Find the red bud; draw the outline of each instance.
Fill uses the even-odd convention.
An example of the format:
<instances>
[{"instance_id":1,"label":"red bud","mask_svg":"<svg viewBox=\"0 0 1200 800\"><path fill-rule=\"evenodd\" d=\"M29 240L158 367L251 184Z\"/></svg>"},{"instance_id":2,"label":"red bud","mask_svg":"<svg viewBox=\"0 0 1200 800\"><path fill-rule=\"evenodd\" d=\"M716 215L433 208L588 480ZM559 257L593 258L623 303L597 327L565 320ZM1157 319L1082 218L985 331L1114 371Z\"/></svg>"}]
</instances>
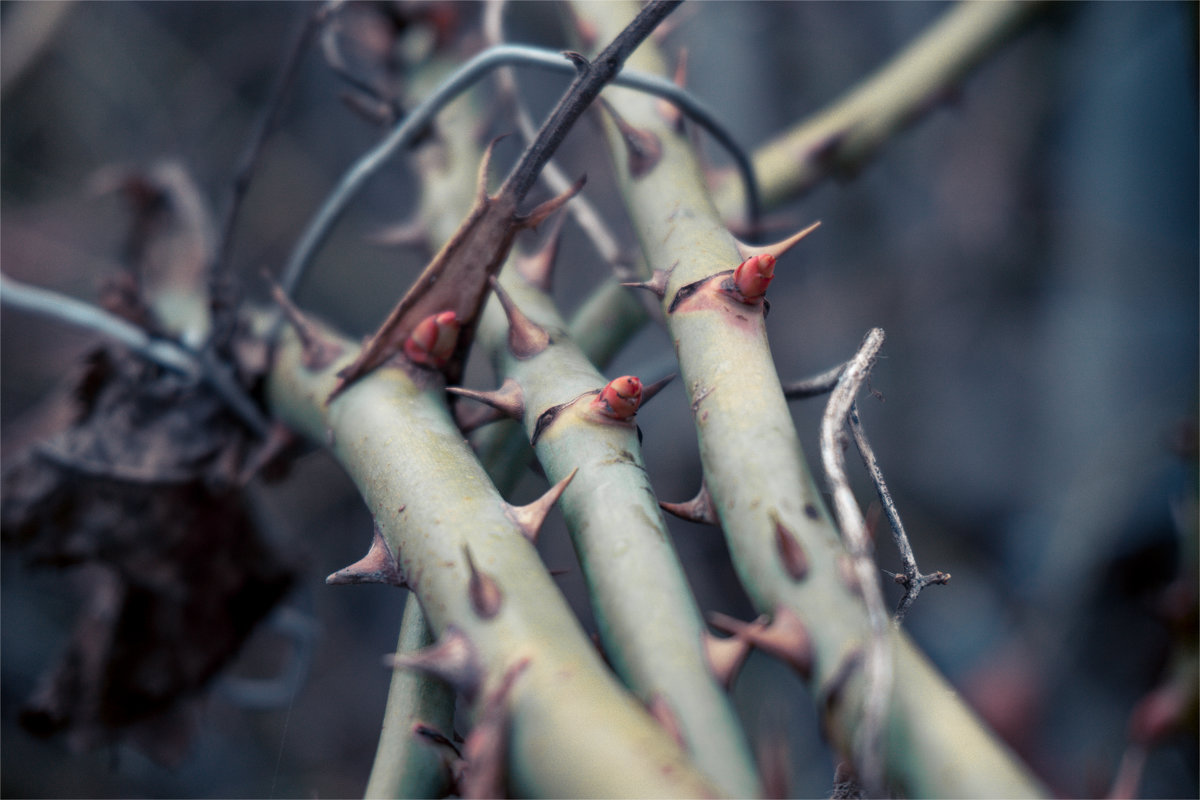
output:
<instances>
[{"instance_id":1,"label":"red bud","mask_svg":"<svg viewBox=\"0 0 1200 800\"><path fill-rule=\"evenodd\" d=\"M767 252L749 257L739 265L734 272L733 283L737 290L746 301L754 300L764 296L767 288L773 278L776 258Z\"/></svg>"},{"instance_id":2,"label":"red bud","mask_svg":"<svg viewBox=\"0 0 1200 800\"><path fill-rule=\"evenodd\" d=\"M444 366L453 354L461 326L454 311L450 310L425 317L412 331L404 344L405 355L415 363L436 368Z\"/></svg>"},{"instance_id":3,"label":"red bud","mask_svg":"<svg viewBox=\"0 0 1200 800\"><path fill-rule=\"evenodd\" d=\"M642 398L642 382L635 376L622 376L613 380L606 385L593 401L593 406L597 408L601 414L617 420L627 419L635 415Z\"/></svg>"}]
</instances>

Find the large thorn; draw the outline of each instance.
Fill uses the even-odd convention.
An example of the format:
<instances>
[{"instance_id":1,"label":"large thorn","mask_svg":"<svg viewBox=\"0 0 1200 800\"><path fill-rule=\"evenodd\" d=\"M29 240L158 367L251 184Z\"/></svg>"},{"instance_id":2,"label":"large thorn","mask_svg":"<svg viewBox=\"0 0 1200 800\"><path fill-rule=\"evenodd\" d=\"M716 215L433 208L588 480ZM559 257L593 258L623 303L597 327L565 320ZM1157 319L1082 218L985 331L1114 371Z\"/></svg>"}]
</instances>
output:
<instances>
[{"instance_id":1,"label":"large thorn","mask_svg":"<svg viewBox=\"0 0 1200 800\"><path fill-rule=\"evenodd\" d=\"M491 619L498 614L503 603L503 594L497 582L491 576L477 568L468 546L464 544L463 549L470 575L468 587L469 598L473 609L477 615L484 619Z\"/></svg>"},{"instance_id":2,"label":"large thorn","mask_svg":"<svg viewBox=\"0 0 1200 800\"><path fill-rule=\"evenodd\" d=\"M581 191L587 180L586 175L582 175L574 184L561 194L542 203L526 214L515 216L513 222L518 228L535 228L565 205L568 201Z\"/></svg>"},{"instance_id":3,"label":"large thorn","mask_svg":"<svg viewBox=\"0 0 1200 800\"><path fill-rule=\"evenodd\" d=\"M537 500L524 506L513 506L505 503L505 512L515 523L530 542L536 542L539 531L553 506L559 499L578 471L578 467L553 486Z\"/></svg>"},{"instance_id":4,"label":"large thorn","mask_svg":"<svg viewBox=\"0 0 1200 800\"><path fill-rule=\"evenodd\" d=\"M627 282L619 284L624 287L649 290L661 299L665 296L669 276L668 272L661 270L654 270L650 281L638 282Z\"/></svg>"},{"instance_id":5,"label":"large thorn","mask_svg":"<svg viewBox=\"0 0 1200 800\"><path fill-rule=\"evenodd\" d=\"M488 185L489 170L496 145L509 134L503 134L492 139L487 146L480 163L477 176L476 207L486 204L489 198Z\"/></svg>"},{"instance_id":6,"label":"large thorn","mask_svg":"<svg viewBox=\"0 0 1200 800\"><path fill-rule=\"evenodd\" d=\"M394 668L415 669L438 678L471 700L479 690L483 676L483 671L476 652L464 633L453 625L448 625L436 643L415 653L401 655L390 654L384 658L385 665Z\"/></svg>"},{"instance_id":7,"label":"large thorn","mask_svg":"<svg viewBox=\"0 0 1200 800\"><path fill-rule=\"evenodd\" d=\"M721 638L706 632L702 635L704 650L711 671L718 681L726 690L730 689L737 675L752 649L752 644L743 638L736 636Z\"/></svg>"},{"instance_id":8,"label":"large thorn","mask_svg":"<svg viewBox=\"0 0 1200 800\"><path fill-rule=\"evenodd\" d=\"M272 297L279 306L296 332L302 348L301 362L307 370L315 372L323 369L335 361L343 352L339 345L323 336L317 327L288 297L279 284L271 280Z\"/></svg>"},{"instance_id":9,"label":"large thorn","mask_svg":"<svg viewBox=\"0 0 1200 800\"><path fill-rule=\"evenodd\" d=\"M523 392L514 378L507 378L498 389L491 391L479 391L456 387L447 387L447 392L481 402L494 409L496 413L470 416L456 411L459 427L466 432L498 419L507 417L519 420L523 418L525 411Z\"/></svg>"},{"instance_id":10,"label":"large thorn","mask_svg":"<svg viewBox=\"0 0 1200 800\"><path fill-rule=\"evenodd\" d=\"M665 697L656 692L647 703L647 708L651 715L667 732L680 747L686 749L686 745L678 719Z\"/></svg>"},{"instance_id":11,"label":"large thorn","mask_svg":"<svg viewBox=\"0 0 1200 800\"><path fill-rule=\"evenodd\" d=\"M803 580L807 576L808 570L808 560L805 552L799 540L783 523L776 520L776 547L785 570L792 580L797 581Z\"/></svg>"},{"instance_id":12,"label":"large thorn","mask_svg":"<svg viewBox=\"0 0 1200 800\"><path fill-rule=\"evenodd\" d=\"M646 403L659 393L675 379L677 373L673 373L651 384L643 386L641 401L640 407L644 407Z\"/></svg>"},{"instance_id":13,"label":"large thorn","mask_svg":"<svg viewBox=\"0 0 1200 800\"><path fill-rule=\"evenodd\" d=\"M705 482L703 482L697 495L691 500L680 503L675 503L660 501L659 504L662 509L680 518L693 522L719 526L719 519L710 493Z\"/></svg>"},{"instance_id":14,"label":"large thorn","mask_svg":"<svg viewBox=\"0 0 1200 800\"><path fill-rule=\"evenodd\" d=\"M326 583L332 585L375 583L389 584L400 587L408 586L399 568L397 560L377 525L368 553L360 560L326 577Z\"/></svg>"},{"instance_id":15,"label":"large thorn","mask_svg":"<svg viewBox=\"0 0 1200 800\"><path fill-rule=\"evenodd\" d=\"M626 146L629 173L635 180L649 173L660 162L662 155L662 146L658 137L652 132L636 128L625 120L605 98L599 96L598 101L601 106L612 118Z\"/></svg>"},{"instance_id":16,"label":"large thorn","mask_svg":"<svg viewBox=\"0 0 1200 800\"><path fill-rule=\"evenodd\" d=\"M515 264L518 274L531 285L548 294L552 289L553 274L561 240L561 233L567 215L558 215L547 234L545 244L535 253L517 257Z\"/></svg>"},{"instance_id":17,"label":"large thorn","mask_svg":"<svg viewBox=\"0 0 1200 800\"><path fill-rule=\"evenodd\" d=\"M526 360L542 352L549 346L550 340L548 332L524 315L496 279L490 276L489 280L504 310L509 322L508 347L513 356L520 360Z\"/></svg>"},{"instance_id":18,"label":"large thorn","mask_svg":"<svg viewBox=\"0 0 1200 800\"><path fill-rule=\"evenodd\" d=\"M812 644L805 625L799 617L787 607L778 606L770 623L764 626L761 621L747 623L719 613L710 614L709 621L715 628L745 639L763 651L779 659L793 668L807 681L811 675L813 655Z\"/></svg>"},{"instance_id":19,"label":"large thorn","mask_svg":"<svg viewBox=\"0 0 1200 800\"><path fill-rule=\"evenodd\" d=\"M817 221L790 237L774 244L760 246L756 245L750 245L740 241L736 242L737 249L744 260L756 255L768 254L778 259L785 253L814 230L819 227L821 223Z\"/></svg>"},{"instance_id":20,"label":"large thorn","mask_svg":"<svg viewBox=\"0 0 1200 800\"><path fill-rule=\"evenodd\" d=\"M499 685L484 698L479 719L464 743L464 758L466 766L459 788L462 798L493 798L505 796L504 771L511 714L508 704L508 698L517 679L529 665L529 658L519 661L507 670Z\"/></svg>"}]
</instances>

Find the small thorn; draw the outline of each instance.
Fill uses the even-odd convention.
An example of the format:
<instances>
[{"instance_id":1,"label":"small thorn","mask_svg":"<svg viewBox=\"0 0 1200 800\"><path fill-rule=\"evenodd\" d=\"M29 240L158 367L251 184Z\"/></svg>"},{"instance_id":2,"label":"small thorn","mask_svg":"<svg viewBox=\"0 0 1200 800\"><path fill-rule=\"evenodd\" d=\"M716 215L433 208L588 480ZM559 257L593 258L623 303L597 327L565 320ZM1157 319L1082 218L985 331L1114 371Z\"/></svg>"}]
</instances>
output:
<instances>
[{"instance_id":1,"label":"small thorn","mask_svg":"<svg viewBox=\"0 0 1200 800\"><path fill-rule=\"evenodd\" d=\"M429 232L428 227L422 219L413 219L386 227L376 232L368 238L371 243L382 246L421 247L428 245L429 241Z\"/></svg>"},{"instance_id":2,"label":"small thorn","mask_svg":"<svg viewBox=\"0 0 1200 800\"><path fill-rule=\"evenodd\" d=\"M795 535L776 519L775 533L776 537L776 547L785 570L792 580L797 581L803 580L808 574L808 561L804 549Z\"/></svg>"},{"instance_id":3,"label":"small thorn","mask_svg":"<svg viewBox=\"0 0 1200 800\"><path fill-rule=\"evenodd\" d=\"M266 480L270 481L282 476L288 465L287 457L295 446L302 441L290 428L279 422L274 422L269 429L266 440L255 450L250 455L237 478L238 486L245 487L261 472Z\"/></svg>"},{"instance_id":4,"label":"small thorn","mask_svg":"<svg viewBox=\"0 0 1200 800\"><path fill-rule=\"evenodd\" d=\"M751 623L746 623L723 614L711 613L708 620L717 629L745 639L766 653L779 659L793 668L806 680L811 676L813 654L811 641L805 625L796 613L784 606L778 606L770 623L764 625L761 619Z\"/></svg>"},{"instance_id":5,"label":"small thorn","mask_svg":"<svg viewBox=\"0 0 1200 800\"><path fill-rule=\"evenodd\" d=\"M503 594L497 582L491 576L477 568L473 560L469 547L464 544L463 549L470 574L468 589L469 598L473 609L481 618L490 619L498 615L503 603Z\"/></svg>"},{"instance_id":6,"label":"small thorn","mask_svg":"<svg viewBox=\"0 0 1200 800\"><path fill-rule=\"evenodd\" d=\"M519 310L508 294L494 277L489 277L489 281L501 304L509 321L509 329L508 344L510 352L519 360L526 360L542 352L549 346L550 340L547 331L532 321Z\"/></svg>"},{"instance_id":7,"label":"small thorn","mask_svg":"<svg viewBox=\"0 0 1200 800\"><path fill-rule=\"evenodd\" d=\"M367 583L381 583L406 588L407 584L399 568L398 563L389 545L377 526L368 553L357 562L326 577L326 583L330 585L362 584Z\"/></svg>"},{"instance_id":8,"label":"small thorn","mask_svg":"<svg viewBox=\"0 0 1200 800\"><path fill-rule=\"evenodd\" d=\"M668 278L668 272L661 270L654 270L650 280L642 282L631 282L621 283L620 285L625 287L649 290L661 299L665 296Z\"/></svg>"},{"instance_id":9,"label":"small thorn","mask_svg":"<svg viewBox=\"0 0 1200 800\"><path fill-rule=\"evenodd\" d=\"M535 543L540 529L552 508L561 496L578 472L576 467L572 472L553 486L537 500L524 506L513 506L505 503L505 512L521 530L529 541Z\"/></svg>"},{"instance_id":10,"label":"small thorn","mask_svg":"<svg viewBox=\"0 0 1200 800\"><path fill-rule=\"evenodd\" d=\"M591 408L604 417L617 420L626 420L635 416L642 400L642 383L636 376L626 375L614 379L604 386L591 402Z\"/></svg>"},{"instance_id":11,"label":"small thorn","mask_svg":"<svg viewBox=\"0 0 1200 800\"><path fill-rule=\"evenodd\" d=\"M703 646L710 669L717 680L726 690L730 689L737 675L752 649L752 644L741 637L733 636L723 638L715 636L706 631L703 635Z\"/></svg>"},{"instance_id":12,"label":"small thorn","mask_svg":"<svg viewBox=\"0 0 1200 800\"><path fill-rule=\"evenodd\" d=\"M419 322L405 340L403 346L404 353L413 363L437 369L443 368L454 354L462 326L455 311L449 310L430 315Z\"/></svg>"},{"instance_id":13,"label":"small thorn","mask_svg":"<svg viewBox=\"0 0 1200 800\"><path fill-rule=\"evenodd\" d=\"M561 194L543 202L526 214L522 215L516 215L513 220L515 225L520 228L535 228L565 205L572 198L582 190L587 181L587 175L582 175L573 185Z\"/></svg>"},{"instance_id":14,"label":"small thorn","mask_svg":"<svg viewBox=\"0 0 1200 800\"><path fill-rule=\"evenodd\" d=\"M475 400L488 406L498 412L498 416L489 416L482 421L468 427L463 420L459 420L460 427L468 431L494 420L507 417L519 420L523 418L525 411L523 392L515 379L507 377L498 389L491 391L479 391L456 387L447 387L446 392Z\"/></svg>"},{"instance_id":15,"label":"small thorn","mask_svg":"<svg viewBox=\"0 0 1200 800\"><path fill-rule=\"evenodd\" d=\"M552 289L553 273L561 239L561 234L566 215L559 215L554 219L553 226L547 235L545 244L534 254L527 256L519 256L515 263L518 274L528 283L544 292L549 293Z\"/></svg>"},{"instance_id":16,"label":"small thorn","mask_svg":"<svg viewBox=\"0 0 1200 800\"><path fill-rule=\"evenodd\" d=\"M626 121L604 97L599 97L598 101L601 106L612 118L626 146L629 173L635 180L644 176L654 169L662 158L662 146L658 137L652 132L634 127Z\"/></svg>"},{"instance_id":17,"label":"small thorn","mask_svg":"<svg viewBox=\"0 0 1200 800\"><path fill-rule=\"evenodd\" d=\"M651 715L667 732L680 747L686 749L686 745L678 719L667 700L661 694L656 692L647 704L647 709Z\"/></svg>"},{"instance_id":18,"label":"small thorn","mask_svg":"<svg viewBox=\"0 0 1200 800\"><path fill-rule=\"evenodd\" d=\"M385 665L391 668L415 669L433 675L464 695L469 701L476 695L484 674L477 654L464 633L454 625L448 625L436 643L422 650L409 654L390 654L384 658Z\"/></svg>"},{"instance_id":19,"label":"small thorn","mask_svg":"<svg viewBox=\"0 0 1200 800\"><path fill-rule=\"evenodd\" d=\"M658 502L661 508L680 518L693 522L719 526L720 522L710 493L705 482L703 482L697 495L692 499L683 503Z\"/></svg>"},{"instance_id":20,"label":"small thorn","mask_svg":"<svg viewBox=\"0 0 1200 800\"><path fill-rule=\"evenodd\" d=\"M677 373L673 373L651 384L643 386L641 404L643 406L659 393L677 377Z\"/></svg>"},{"instance_id":21,"label":"small thorn","mask_svg":"<svg viewBox=\"0 0 1200 800\"><path fill-rule=\"evenodd\" d=\"M821 223L817 221L790 237L774 244L760 246L747 244L737 240L736 245L740 255L745 260L757 255L768 254L778 259L806 236L819 227Z\"/></svg>"},{"instance_id":22,"label":"small thorn","mask_svg":"<svg viewBox=\"0 0 1200 800\"><path fill-rule=\"evenodd\" d=\"M580 53L576 51L563 51L562 55L572 63L578 74L585 73L590 66L590 61Z\"/></svg>"},{"instance_id":23,"label":"small thorn","mask_svg":"<svg viewBox=\"0 0 1200 800\"><path fill-rule=\"evenodd\" d=\"M468 735L463 747L465 770L459 785L459 793L464 799L505 797L504 767L506 760L511 711L508 706L509 696L516 681L529 665L529 659L525 658L516 663L506 671L498 686L484 697L477 724Z\"/></svg>"},{"instance_id":24,"label":"small thorn","mask_svg":"<svg viewBox=\"0 0 1200 800\"><path fill-rule=\"evenodd\" d=\"M302 348L301 362L306 369L313 372L319 371L329 366L343 353L342 348L322 335L317 327L287 296L280 285L268 276L271 286L272 296L296 332Z\"/></svg>"},{"instance_id":25,"label":"small thorn","mask_svg":"<svg viewBox=\"0 0 1200 800\"><path fill-rule=\"evenodd\" d=\"M476 206L482 206L488 202L489 195L488 190L488 179L490 166L496 145L509 134L503 134L492 139L487 146L481 160L478 172L477 181Z\"/></svg>"}]
</instances>

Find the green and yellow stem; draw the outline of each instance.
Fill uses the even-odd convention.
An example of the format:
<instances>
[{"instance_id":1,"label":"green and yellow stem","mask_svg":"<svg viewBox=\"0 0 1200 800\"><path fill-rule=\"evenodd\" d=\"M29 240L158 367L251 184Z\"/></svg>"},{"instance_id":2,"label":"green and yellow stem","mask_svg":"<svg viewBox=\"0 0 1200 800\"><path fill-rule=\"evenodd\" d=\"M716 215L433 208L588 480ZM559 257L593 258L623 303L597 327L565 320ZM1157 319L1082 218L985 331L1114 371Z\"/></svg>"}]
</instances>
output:
<instances>
[{"instance_id":1,"label":"green and yellow stem","mask_svg":"<svg viewBox=\"0 0 1200 800\"><path fill-rule=\"evenodd\" d=\"M736 300L707 278L735 269L753 251L737 242L723 226L704 185L702 169L685 137L661 116L656 103L612 87L603 94L629 126L657 137L662 147L658 163L635 178L627 168L626 139L615 124L606 125L626 205L649 263L663 272L662 305L695 417L706 484L727 539L737 573L755 605L792 637L794 663L810 683L828 738L840 751L857 761L866 692L861 664L871 631L843 546L808 469L768 348L762 308ZM894 682L883 739L886 779L895 791L912 797L1040 796L1045 790L987 730L901 632L893 631ZM576 1L575 12L601 40L621 26L637 6ZM663 75L664 63L652 46L645 45L630 59L630 66ZM787 642L775 641L773 647L787 653ZM685 300L679 293L685 287L694 293ZM806 569L794 569L800 553ZM778 268L785 271L791 258L783 258Z\"/></svg>"}]
</instances>

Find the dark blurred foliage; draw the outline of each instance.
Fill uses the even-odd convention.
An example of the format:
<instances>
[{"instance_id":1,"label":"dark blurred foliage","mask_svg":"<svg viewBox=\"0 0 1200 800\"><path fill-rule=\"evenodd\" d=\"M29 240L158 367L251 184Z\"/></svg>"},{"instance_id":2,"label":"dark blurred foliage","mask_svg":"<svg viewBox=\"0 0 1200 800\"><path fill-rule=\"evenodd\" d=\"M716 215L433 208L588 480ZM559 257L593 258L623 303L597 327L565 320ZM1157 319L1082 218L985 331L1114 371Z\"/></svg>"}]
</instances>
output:
<instances>
[{"instance_id":1,"label":"dark blurred foliage","mask_svg":"<svg viewBox=\"0 0 1200 800\"><path fill-rule=\"evenodd\" d=\"M853 180L828 185L779 213L793 226L821 218L824 227L779 265L768 324L780 374L787 381L847 359L872 325L889 333L872 385L886 401L862 400L862 415L924 569L953 572L953 582L922 594L905 623L934 660L1060 794L1105 793L1128 742L1131 714L1142 732L1160 706L1142 701L1165 678L1181 648L1195 648L1197 327L1197 96L1194 4L1054 4L1042 22L980 69L953 100L897 139ZM5 796L360 796L374 751L388 682L378 657L393 647L404 594L388 587L325 587L320 578L365 553L372 526L353 489L330 459L316 452L299 461L286 482L254 489L254 516L305 568L297 587L199 707L196 739L183 765L168 771L125 744L75 757L60 739L36 740L17 726L17 712L67 643L81 599L70 573L32 568L22 554L4 552L0 692ZM93 191L102 170L178 161L219 213L239 158L306 7L292 4L8 3L3 6L2 232L0 258L11 276L92 300L120 265L129 219L120 200ZM945 8L936 4L709 3L685 6L667 46L689 48L690 86L752 147L832 100L915 36ZM268 140L238 225L232 258L250 297L265 297L258 271L278 268L326 191L379 131L338 101L346 86L314 51L306 59L277 133ZM367 187L318 259L299 301L358 335L374 327L422 265L420 254L371 246L366 235L403 218L415 203L412 176L400 159ZM4 460L61 425L63 410L39 402L60 389L95 339L56 323L5 310L2 321ZM756 734L789 737L795 793L821 796L832 789L833 768L801 685L775 663L754 656L734 691L748 725ZM662 499L685 499L699 484L697 452L681 386L672 386L639 415L651 474ZM749 615L718 533L671 522L702 608ZM1195 710L1180 731L1166 731L1151 752L1140 791L1146 796L1197 796ZM584 124L567 140L561 159L569 174L589 173L588 194L626 231L593 125ZM570 224L556 290L569 312L603 269ZM672 369L670 344L660 330L647 330L611 366L651 380ZM516 4L507 27L515 38L562 46L550 5ZM814 455L821 400L809 400L794 411L807 450ZM530 74L524 88L536 110L548 108L562 81ZM549 528L541 538L551 568L573 564L566 535ZM308 653L312 665L294 691L257 680L293 673ZM560 579L572 602L589 618L577 572ZM891 544L879 534L880 566L896 569ZM467 381L490 386L489 371L474 364ZM540 489L533 475L518 488L519 501ZM873 497L859 474L863 504Z\"/></svg>"}]
</instances>

